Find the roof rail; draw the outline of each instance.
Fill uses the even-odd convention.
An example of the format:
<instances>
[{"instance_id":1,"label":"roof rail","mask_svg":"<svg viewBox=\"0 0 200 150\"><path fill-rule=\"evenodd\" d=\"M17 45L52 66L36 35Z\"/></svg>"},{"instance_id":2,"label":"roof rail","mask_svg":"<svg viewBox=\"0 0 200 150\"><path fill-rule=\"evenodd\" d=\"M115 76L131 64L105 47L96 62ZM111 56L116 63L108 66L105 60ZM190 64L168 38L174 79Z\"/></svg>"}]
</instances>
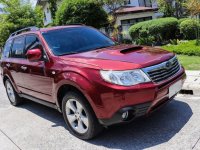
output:
<instances>
[{"instance_id":1,"label":"roof rail","mask_svg":"<svg viewBox=\"0 0 200 150\"><path fill-rule=\"evenodd\" d=\"M37 27L34 26L30 27L24 28L15 32L10 35L10 37L12 37L19 34L23 32L32 31L38 31L40 29Z\"/></svg>"},{"instance_id":2,"label":"roof rail","mask_svg":"<svg viewBox=\"0 0 200 150\"><path fill-rule=\"evenodd\" d=\"M85 24L79 23L70 23L65 25L81 25L85 26Z\"/></svg>"}]
</instances>

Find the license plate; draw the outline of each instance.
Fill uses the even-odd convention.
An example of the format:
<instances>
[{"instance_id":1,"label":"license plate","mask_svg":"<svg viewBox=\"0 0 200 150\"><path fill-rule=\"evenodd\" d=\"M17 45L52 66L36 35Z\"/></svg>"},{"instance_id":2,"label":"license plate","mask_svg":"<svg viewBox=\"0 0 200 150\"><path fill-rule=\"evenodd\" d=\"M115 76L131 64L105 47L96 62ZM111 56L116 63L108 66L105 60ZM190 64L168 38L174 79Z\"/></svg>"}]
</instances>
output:
<instances>
[{"instance_id":1,"label":"license plate","mask_svg":"<svg viewBox=\"0 0 200 150\"><path fill-rule=\"evenodd\" d=\"M169 87L169 98L171 98L177 94L179 91L180 93L180 91L182 88L183 84L182 80L179 81Z\"/></svg>"}]
</instances>

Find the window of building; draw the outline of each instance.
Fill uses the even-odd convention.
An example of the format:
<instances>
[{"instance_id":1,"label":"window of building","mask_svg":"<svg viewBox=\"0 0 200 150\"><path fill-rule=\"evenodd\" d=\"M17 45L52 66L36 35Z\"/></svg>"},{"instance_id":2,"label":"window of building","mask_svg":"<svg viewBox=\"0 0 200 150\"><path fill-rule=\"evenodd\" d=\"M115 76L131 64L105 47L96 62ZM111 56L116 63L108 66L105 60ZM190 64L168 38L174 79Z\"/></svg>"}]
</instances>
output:
<instances>
[{"instance_id":1,"label":"window of building","mask_svg":"<svg viewBox=\"0 0 200 150\"><path fill-rule=\"evenodd\" d=\"M125 0L124 2L124 6L125 5L131 4L131 0Z\"/></svg>"},{"instance_id":2,"label":"window of building","mask_svg":"<svg viewBox=\"0 0 200 150\"><path fill-rule=\"evenodd\" d=\"M121 23L123 25L133 25L139 22L147 21L148 20L152 20L152 18L150 15L149 17L137 18L132 19L122 20Z\"/></svg>"},{"instance_id":3,"label":"window of building","mask_svg":"<svg viewBox=\"0 0 200 150\"><path fill-rule=\"evenodd\" d=\"M152 3L151 0L139 0L139 6L146 7L152 7Z\"/></svg>"},{"instance_id":4,"label":"window of building","mask_svg":"<svg viewBox=\"0 0 200 150\"><path fill-rule=\"evenodd\" d=\"M44 21L47 21L46 13L44 11Z\"/></svg>"},{"instance_id":5,"label":"window of building","mask_svg":"<svg viewBox=\"0 0 200 150\"><path fill-rule=\"evenodd\" d=\"M47 6L47 13L49 13L49 8Z\"/></svg>"}]
</instances>

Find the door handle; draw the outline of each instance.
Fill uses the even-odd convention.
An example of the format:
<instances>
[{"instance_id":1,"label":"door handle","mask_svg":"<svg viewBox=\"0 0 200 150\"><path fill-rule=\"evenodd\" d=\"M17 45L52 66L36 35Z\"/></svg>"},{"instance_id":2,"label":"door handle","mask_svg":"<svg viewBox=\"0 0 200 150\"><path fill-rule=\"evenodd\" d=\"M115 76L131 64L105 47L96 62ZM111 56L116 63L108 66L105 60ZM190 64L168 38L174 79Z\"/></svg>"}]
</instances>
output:
<instances>
[{"instance_id":1,"label":"door handle","mask_svg":"<svg viewBox=\"0 0 200 150\"><path fill-rule=\"evenodd\" d=\"M27 71L27 67L25 66L21 66L21 69L25 71L26 69Z\"/></svg>"},{"instance_id":2,"label":"door handle","mask_svg":"<svg viewBox=\"0 0 200 150\"><path fill-rule=\"evenodd\" d=\"M9 68L11 66L10 63L8 63L5 65Z\"/></svg>"}]
</instances>

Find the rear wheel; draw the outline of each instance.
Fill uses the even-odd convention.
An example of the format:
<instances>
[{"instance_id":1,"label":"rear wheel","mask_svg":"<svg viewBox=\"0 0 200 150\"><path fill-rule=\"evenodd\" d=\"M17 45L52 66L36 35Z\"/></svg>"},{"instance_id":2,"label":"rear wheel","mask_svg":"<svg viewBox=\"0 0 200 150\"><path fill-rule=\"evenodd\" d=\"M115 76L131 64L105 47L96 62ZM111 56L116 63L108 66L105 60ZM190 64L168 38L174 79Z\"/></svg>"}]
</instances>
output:
<instances>
[{"instance_id":1,"label":"rear wheel","mask_svg":"<svg viewBox=\"0 0 200 150\"><path fill-rule=\"evenodd\" d=\"M103 128L99 123L92 109L85 98L80 94L76 92L68 92L64 97L62 102L62 106L63 114L65 121L68 127L70 132L77 137L81 139L87 140L92 138L96 136L97 134L101 132Z\"/></svg>"},{"instance_id":2,"label":"rear wheel","mask_svg":"<svg viewBox=\"0 0 200 150\"><path fill-rule=\"evenodd\" d=\"M10 102L13 106L15 106L19 105L22 101L22 100L14 89L9 79L7 81L6 79L5 86L8 98Z\"/></svg>"}]
</instances>

